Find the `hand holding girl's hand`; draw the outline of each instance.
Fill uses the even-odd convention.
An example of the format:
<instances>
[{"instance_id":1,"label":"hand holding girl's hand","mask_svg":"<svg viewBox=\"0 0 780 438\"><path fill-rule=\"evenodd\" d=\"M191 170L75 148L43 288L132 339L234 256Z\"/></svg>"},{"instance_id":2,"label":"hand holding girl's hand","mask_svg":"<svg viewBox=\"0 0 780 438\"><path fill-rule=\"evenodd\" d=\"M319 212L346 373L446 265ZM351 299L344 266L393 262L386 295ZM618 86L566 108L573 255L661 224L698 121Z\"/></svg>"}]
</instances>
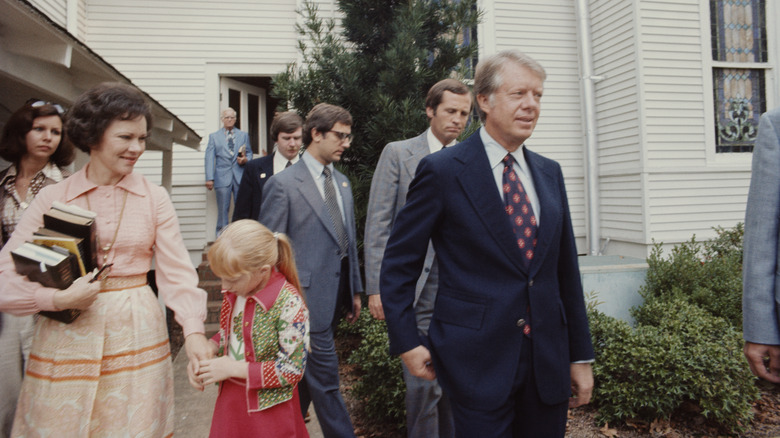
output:
<instances>
[{"instance_id":1,"label":"hand holding girl's hand","mask_svg":"<svg viewBox=\"0 0 780 438\"><path fill-rule=\"evenodd\" d=\"M196 369L197 362L189 361L187 367L187 373L189 382L191 386L197 390L202 391L204 390L204 386L201 381L197 374Z\"/></svg>"},{"instance_id":2,"label":"hand holding girl's hand","mask_svg":"<svg viewBox=\"0 0 780 438\"><path fill-rule=\"evenodd\" d=\"M203 385L220 382L232 377L241 378L247 378L248 364L242 360L240 362L226 356L223 356L218 358L205 360L200 361L198 376Z\"/></svg>"},{"instance_id":3,"label":"hand holding girl's hand","mask_svg":"<svg viewBox=\"0 0 780 438\"><path fill-rule=\"evenodd\" d=\"M88 282L93 278L91 273L77 279L66 289L55 292L53 299L53 303L57 309L79 309L83 310L89 308L96 299L101 287L100 282Z\"/></svg>"}]
</instances>

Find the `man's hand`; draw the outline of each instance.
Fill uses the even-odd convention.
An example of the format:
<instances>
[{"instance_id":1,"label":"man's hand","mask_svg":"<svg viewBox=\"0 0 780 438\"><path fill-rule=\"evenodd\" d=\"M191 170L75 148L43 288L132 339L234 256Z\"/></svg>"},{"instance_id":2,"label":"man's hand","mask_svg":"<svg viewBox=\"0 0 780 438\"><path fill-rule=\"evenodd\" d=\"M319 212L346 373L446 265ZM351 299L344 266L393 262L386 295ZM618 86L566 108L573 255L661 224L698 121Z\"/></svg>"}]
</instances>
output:
<instances>
[{"instance_id":1,"label":"man's hand","mask_svg":"<svg viewBox=\"0 0 780 438\"><path fill-rule=\"evenodd\" d=\"M355 323L359 318L362 306L360 294L357 294L353 296L352 310L346 314L346 320L350 323Z\"/></svg>"},{"instance_id":2,"label":"man's hand","mask_svg":"<svg viewBox=\"0 0 780 438\"><path fill-rule=\"evenodd\" d=\"M385 320L385 316L383 310L381 299L379 294L368 295L368 304L370 312L373 318L379 320Z\"/></svg>"},{"instance_id":3,"label":"man's hand","mask_svg":"<svg viewBox=\"0 0 780 438\"><path fill-rule=\"evenodd\" d=\"M780 383L780 345L775 345L759 344L750 342L746 342L743 350L744 354L748 361L752 373L758 377L774 383Z\"/></svg>"},{"instance_id":4,"label":"man's hand","mask_svg":"<svg viewBox=\"0 0 780 438\"><path fill-rule=\"evenodd\" d=\"M424 345L420 345L402 354L401 353L400 357L412 375L431 381L436 378L436 374L432 362L430 351Z\"/></svg>"},{"instance_id":5,"label":"man's hand","mask_svg":"<svg viewBox=\"0 0 780 438\"><path fill-rule=\"evenodd\" d=\"M208 191L213 190L214 186L214 181L212 180L208 181L206 181L205 185Z\"/></svg>"},{"instance_id":6,"label":"man's hand","mask_svg":"<svg viewBox=\"0 0 780 438\"><path fill-rule=\"evenodd\" d=\"M570 366L572 396L569 400L569 408L573 408L584 405L589 403L591 398L594 385L594 380L592 370L592 365L589 363L572 363Z\"/></svg>"},{"instance_id":7,"label":"man's hand","mask_svg":"<svg viewBox=\"0 0 780 438\"><path fill-rule=\"evenodd\" d=\"M243 166L248 160L249 159L245 156L243 155L237 157L237 164L240 164L238 165Z\"/></svg>"}]
</instances>

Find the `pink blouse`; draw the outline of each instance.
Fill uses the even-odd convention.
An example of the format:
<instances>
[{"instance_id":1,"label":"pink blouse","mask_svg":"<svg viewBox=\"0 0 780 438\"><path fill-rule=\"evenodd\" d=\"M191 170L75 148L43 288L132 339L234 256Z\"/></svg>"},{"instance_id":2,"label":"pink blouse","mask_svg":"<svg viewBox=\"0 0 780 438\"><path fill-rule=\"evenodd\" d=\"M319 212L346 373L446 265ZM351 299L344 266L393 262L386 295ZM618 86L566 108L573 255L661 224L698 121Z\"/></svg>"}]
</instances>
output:
<instances>
[{"instance_id":1,"label":"pink blouse","mask_svg":"<svg viewBox=\"0 0 780 438\"><path fill-rule=\"evenodd\" d=\"M31 239L32 234L43 225L43 216L55 200L97 212L97 228L100 247L112 241L123 205L123 192L128 193L115 244L109 251L106 263L114 263L109 276L116 277L144 274L150 269L154 256L156 265L156 279L159 292L167 306L175 312L175 319L183 328L184 337L194 333L204 333L204 321L206 317L206 292L198 288L198 277L182 239L176 214L166 190L151 183L142 175L135 173L126 176L114 186L98 186L86 179L88 165L62 182L43 188L24 214L11 238L0 253L0 311L21 315L31 314L41 310L57 310L52 301L56 289L44 287L16 273L9 251ZM102 264L104 254L101 248L97 261Z\"/></svg>"}]
</instances>

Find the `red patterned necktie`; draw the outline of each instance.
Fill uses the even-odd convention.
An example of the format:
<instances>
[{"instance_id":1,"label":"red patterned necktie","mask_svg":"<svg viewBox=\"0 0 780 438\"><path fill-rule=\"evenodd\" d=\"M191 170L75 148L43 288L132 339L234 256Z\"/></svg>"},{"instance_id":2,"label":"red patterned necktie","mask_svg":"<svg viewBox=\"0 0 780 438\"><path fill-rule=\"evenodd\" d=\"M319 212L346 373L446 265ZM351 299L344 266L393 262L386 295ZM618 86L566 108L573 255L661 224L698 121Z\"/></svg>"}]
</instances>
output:
<instances>
[{"instance_id":1,"label":"red patterned necktie","mask_svg":"<svg viewBox=\"0 0 780 438\"><path fill-rule=\"evenodd\" d=\"M517 243L523 254L523 261L527 267L534 255L534 249L536 245L537 221L529 198L518 176L513 167L515 160L509 153L502 159L505 165L502 178L505 208L506 212L510 218Z\"/></svg>"}]
</instances>

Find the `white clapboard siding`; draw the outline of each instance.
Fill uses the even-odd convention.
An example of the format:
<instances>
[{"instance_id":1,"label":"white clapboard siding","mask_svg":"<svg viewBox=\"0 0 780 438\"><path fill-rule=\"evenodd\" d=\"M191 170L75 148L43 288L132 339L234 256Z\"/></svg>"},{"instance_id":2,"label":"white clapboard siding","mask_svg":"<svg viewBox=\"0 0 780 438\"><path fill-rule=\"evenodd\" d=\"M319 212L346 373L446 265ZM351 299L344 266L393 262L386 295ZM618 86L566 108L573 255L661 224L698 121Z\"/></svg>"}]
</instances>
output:
<instances>
[{"instance_id":1,"label":"white clapboard siding","mask_svg":"<svg viewBox=\"0 0 780 438\"><path fill-rule=\"evenodd\" d=\"M30 4L31 4L42 12L47 15L47 17L60 26L67 29L67 0L29 0Z\"/></svg>"},{"instance_id":2,"label":"white clapboard siding","mask_svg":"<svg viewBox=\"0 0 780 438\"><path fill-rule=\"evenodd\" d=\"M594 74L602 78L595 83L596 97L596 119L598 136L600 232L602 239L643 245L646 238L641 170L641 116L639 100L639 83L636 47L637 27L633 3L620 0L592 1L590 12ZM605 247L605 253L612 254L615 247L614 242Z\"/></svg>"},{"instance_id":3,"label":"white clapboard siding","mask_svg":"<svg viewBox=\"0 0 780 438\"><path fill-rule=\"evenodd\" d=\"M541 63L547 73L541 115L534 134L527 144L530 149L557 161L561 164L565 179L575 234L578 238L579 252L586 252L586 247L582 245L585 234L585 190L582 164L584 155L581 101L580 103L578 52L574 3L569 0L506 0L492 2L492 13L486 19L493 20L495 50L518 49L528 54ZM544 221L544 211L540 219Z\"/></svg>"},{"instance_id":4,"label":"white clapboard siding","mask_svg":"<svg viewBox=\"0 0 780 438\"><path fill-rule=\"evenodd\" d=\"M667 243L675 243L688 240L694 234L701 239L712 237L716 233L711 229L716 226L731 227L744 220L745 207L750 178L750 173L738 167L696 171L683 169L649 173L648 178L649 194L647 204L652 234L656 241Z\"/></svg>"},{"instance_id":5,"label":"white clapboard siding","mask_svg":"<svg viewBox=\"0 0 780 438\"><path fill-rule=\"evenodd\" d=\"M704 109L705 93L712 93L709 89L705 90L702 77L703 56L711 56L709 51L702 53L702 15L709 13L699 0L668 1L656 0L646 0L638 3L641 26L640 34L643 92L645 145L646 151L646 167L667 166L706 166L705 121Z\"/></svg>"}]
</instances>

